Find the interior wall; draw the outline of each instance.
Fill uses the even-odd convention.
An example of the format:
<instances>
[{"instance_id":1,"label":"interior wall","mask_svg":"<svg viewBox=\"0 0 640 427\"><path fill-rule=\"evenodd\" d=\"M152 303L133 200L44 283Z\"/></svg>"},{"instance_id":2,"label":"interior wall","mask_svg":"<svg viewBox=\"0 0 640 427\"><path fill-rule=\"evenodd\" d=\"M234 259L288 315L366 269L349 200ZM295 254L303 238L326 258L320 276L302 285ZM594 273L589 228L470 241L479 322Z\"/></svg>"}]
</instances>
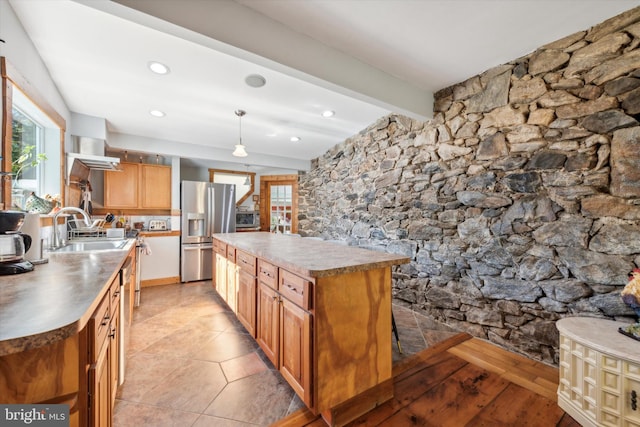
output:
<instances>
[{"instance_id":1,"label":"interior wall","mask_svg":"<svg viewBox=\"0 0 640 427\"><path fill-rule=\"evenodd\" d=\"M434 119L425 123L392 114L313 161L311 171L300 178L299 209L299 232L303 235L345 240L351 244L406 255L412 262L394 269L393 300L442 323L545 362L558 364L558 334L554 323L564 316L591 316L634 321L634 312L621 301L620 293L631 270L640 264L640 102L640 7L593 27L542 47L527 56L493 68L436 94Z\"/></svg>"}]
</instances>

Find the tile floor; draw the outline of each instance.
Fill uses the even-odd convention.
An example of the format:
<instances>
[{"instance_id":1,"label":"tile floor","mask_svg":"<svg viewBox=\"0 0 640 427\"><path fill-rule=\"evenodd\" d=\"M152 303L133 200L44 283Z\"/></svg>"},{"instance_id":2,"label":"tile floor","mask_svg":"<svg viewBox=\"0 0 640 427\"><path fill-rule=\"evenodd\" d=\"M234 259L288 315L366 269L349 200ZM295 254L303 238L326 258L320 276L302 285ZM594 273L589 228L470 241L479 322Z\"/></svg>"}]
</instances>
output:
<instances>
[{"instance_id":1,"label":"tile floor","mask_svg":"<svg viewBox=\"0 0 640 427\"><path fill-rule=\"evenodd\" d=\"M212 288L210 281L143 288L141 306L135 309L128 350L125 383L119 388L114 414L114 427L212 426L221 427L266 426L300 408L302 403ZM456 333L438 327L423 317L395 304L393 309L404 354L399 353L394 341L393 357L395 362L407 355L415 353Z\"/></svg>"}]
</instances>

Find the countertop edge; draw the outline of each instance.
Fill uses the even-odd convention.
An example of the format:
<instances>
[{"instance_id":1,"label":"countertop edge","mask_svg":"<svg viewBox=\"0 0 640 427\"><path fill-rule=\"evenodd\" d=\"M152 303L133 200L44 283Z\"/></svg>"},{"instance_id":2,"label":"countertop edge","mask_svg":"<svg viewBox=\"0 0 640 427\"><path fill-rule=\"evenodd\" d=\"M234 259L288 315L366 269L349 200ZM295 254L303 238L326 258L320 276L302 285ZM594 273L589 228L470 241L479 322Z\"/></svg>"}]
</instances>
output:
<instances>
[{"instance_id":1,"label":"countertop edge","mask_svg":"<svg viewBox=\"0 0 640 427\"><path fill-rule=\"evenodd\" d=\"M122 253L122 259L117 263L118 267L109 275L109 279L102 285L89 305L82 315L72 322L43 331L28 335L6 338L0 340L0 357L36 348L43 347L68 338L78 333L85 328L97 307L106 294L111 284L116 277L131 249L134 244L135 239L131 239L131 242L126 245L124 249L117 251ZM57 254L57 256L65 256L65 254Z\"/></svg>"},{"instance_id":2,"label":"countertop edge","mask_svg":"<svg viewBox=\"0 0 640 427\"><path fill-rule=\"evenodd\" d=\"M560 333L565 335L575 341L589 344L593 349L605 354L619 358L629 360L640 364L640 341L635 340L618 332L618 328L630 325L627 323L596 317L577 317L567 317L560 319L556 322L556 327Z\"/></svg>"},{"instance_id":3,"label":"countertop edge","mask_svg":"<svg viewBox=\"0 0 640 427\"><path fill-rule=\"evenodd\" d=\"M322 241L309 241L328 245L332 245L341 250L368 251L380 258L385 258L366 262L359 262L334 268L312 269L307 268L283 257L275 256L271 253L267 253L252 246L227 237L236 233L230 233L228 234L215 234L213 237L227 244L291 271L303 276L311 278L318 278L336 275L389 267L395 265L406 264L410 262L410 258L395 254L354 246L340 245L332 242ZM235 238L241 238L250 234L255 236L260 234L269 236L273 233L263 232L258 233L242 233ZM283 237L287 239L299 239L296 237Z\"/></svg>"}]
</instances>

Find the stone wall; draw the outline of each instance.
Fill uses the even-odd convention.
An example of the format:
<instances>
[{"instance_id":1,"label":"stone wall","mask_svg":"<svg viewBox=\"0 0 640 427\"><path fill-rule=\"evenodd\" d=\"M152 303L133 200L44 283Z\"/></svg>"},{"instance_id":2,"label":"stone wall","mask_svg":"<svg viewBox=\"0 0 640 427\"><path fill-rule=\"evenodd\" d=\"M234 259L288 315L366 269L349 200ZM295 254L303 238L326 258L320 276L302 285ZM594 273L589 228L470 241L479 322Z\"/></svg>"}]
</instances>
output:
<instances>
[{"instance_id":1,"label":"stone wall","mask_svg":"<svg viewBox=\"0 0 640 427\"><path fill-rule=\"evenodd\" d=\"M636 119L640 113L640 8L636 8L594 27L544 46L527 56L496 67L436 94L434 119L425 123L392 114L313 161L312 170L299 178L300 233L405 255L413 261L394 270L394 301L445 324L545 362L557 363L558 336L554 322L564 316L597 316L632 321L633 313L618 296L632 268L640 266L640 127Z\"/></svg>"}]
</instances>

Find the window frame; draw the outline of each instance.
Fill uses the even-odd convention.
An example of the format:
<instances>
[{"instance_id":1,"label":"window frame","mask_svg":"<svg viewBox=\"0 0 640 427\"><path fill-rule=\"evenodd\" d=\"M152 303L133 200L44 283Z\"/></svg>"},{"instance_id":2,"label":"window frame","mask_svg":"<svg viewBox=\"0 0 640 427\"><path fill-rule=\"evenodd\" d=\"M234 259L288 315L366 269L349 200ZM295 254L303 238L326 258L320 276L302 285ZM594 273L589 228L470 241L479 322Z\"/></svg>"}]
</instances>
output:
<instances>
[{"instance_id":1,"label":"window frame","mask_svg":"<svg viewBox=\"0 0 640 427\"><path fill-rule=\"evenodd\" d=\"M66 202L65 192L66 194L64 160L66 121L14 66L4 57L0 57L0 72L2 83L2 159L0 163L0 173L2 177L2 188L1 206L3 210L11 205L12 180L11 176L12 164L12 123L13 95L14 87L18 89L60 129L60 162L59 169L60 193L62 201Z\"/></svg>"}]
</instances>

